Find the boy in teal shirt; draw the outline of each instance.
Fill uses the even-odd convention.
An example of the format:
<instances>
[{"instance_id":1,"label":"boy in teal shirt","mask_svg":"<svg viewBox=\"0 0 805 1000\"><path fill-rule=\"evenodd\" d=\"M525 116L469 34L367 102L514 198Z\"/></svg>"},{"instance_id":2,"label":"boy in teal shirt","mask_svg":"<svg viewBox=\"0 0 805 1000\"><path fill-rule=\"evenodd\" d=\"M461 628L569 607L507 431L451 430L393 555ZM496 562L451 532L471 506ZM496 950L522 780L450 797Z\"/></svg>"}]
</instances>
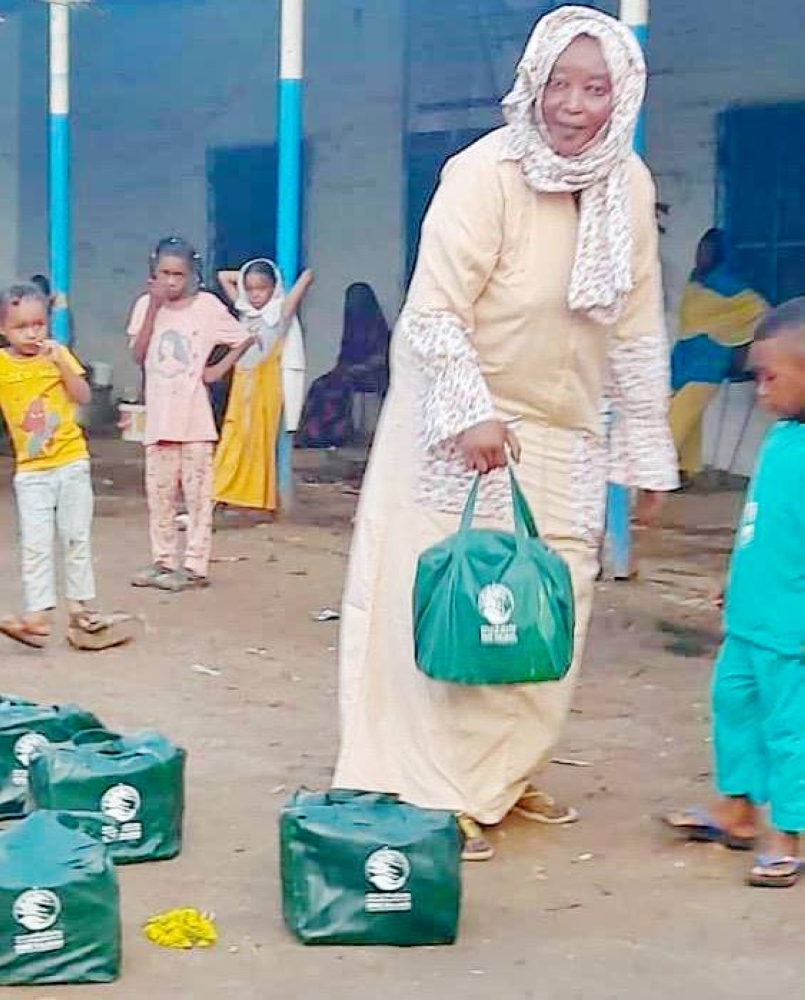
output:
<instances>
[{"instance_id":1,"label":"boy in teal shirt","mask_svg":"<svg viewBox=\"0 0 805 1000\"><path fill-rule=\"evenodd\" d=\"M761 822L760 807L769 804L771 825L748 877L750 885L777 887L794 886L800 875L799 836L805 829L805 299L799 297L770 312L759 326L750 357L757 379L759 403L779 418L768 434L751 483L732 558L726 598L725 639L714 671L713 712L716 782L721 799L712 810L690 809L664 817L664 822L690 839L717 841L734 848L751 849L758 836Z\"/></svg>"}]
</instances>

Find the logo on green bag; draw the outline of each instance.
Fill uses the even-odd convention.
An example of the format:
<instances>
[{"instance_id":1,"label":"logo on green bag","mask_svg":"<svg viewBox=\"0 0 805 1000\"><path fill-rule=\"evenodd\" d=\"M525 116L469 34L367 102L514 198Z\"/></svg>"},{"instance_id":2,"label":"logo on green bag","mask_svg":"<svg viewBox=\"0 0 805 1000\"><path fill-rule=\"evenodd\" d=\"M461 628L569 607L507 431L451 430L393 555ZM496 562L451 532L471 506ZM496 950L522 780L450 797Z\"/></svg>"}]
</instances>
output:
<instances>
[{"instance_id":1,"label":"logo on green bag","mask_svg":"<svg viewBox=\"0 0 805 1000\"><path fill-rule=\"evenodd\" d=\"M411 867L408 859L401 851L385 847L371 854L365 864L365 875L368 882L378 891L367 893L365 899L365 909L367 913L409 912L412 907L411 893L404 891L411 874Z\"/></svg>"},{"instance_id":2,"label":"logo on green bag","mask_svg":"<svg viewBox=\"0 0 805 1000\"><path fill-rule=\"evenodd\" d=\"M25 734L18 739L14 746L14 754L17 760L23 767L27 768L35 755L49 745L49 741L43 734L36 732L31 732Z\"/></svg>"},{"instance_id":3,"label":"logo on green bag","mask_svg":"<svg viewBox=\"0 0 805 1000\"><path fill-rule=\"evenodd\" d=\"M481 590L478 597L478 611L488 624L481 626L480 637L482 645L512 646L518 643L517 626L511 623L515 609L515 600L511 589L501 584L490 584Z\"/></svg>"},{"instance_id":4,"label":"logo on green bag","mask_svg":"<svg viewBox=\"0 0 805 1000\"><path fill-rule=\"evenodd\" d=\"M49 929L57 922L61 913L61 903L58 896L50 890L31 889L21 894L16 900L13 906L13 916L15 921L27 930L33 932L41 932Z\"/></svg>"},{"instance_id":5,"label":"logo on green bag","mask_svg":"<svg viewBox=\"0 0 805 1000\"><path fill-rule=\"evenodd\" d=\"M366 861L366 878L377 889L382 892L397 892L405 886L410 876L410 864L406 856L399 851L387 847L374 852Z\"/></svg>"},{"instance_id":6,"label":"logo on green bag","mask_svg":"<svg viewBox=\"0 0 805 1000\"><path fill-rule=\"evenodd\" d=\"M135 821L140 811L142 803L140 792L133 786L121 783L110 787L103 795L100 801L100 808L103 815L114 822L116 826L108 825L103 827L102 834L105 842L130 842L140 840L142 836L142 824Z\"/></svg>"},{"instance_id":7,"label":"logo on green bag","mask_svg":"<svg viewBox=\"0 0 805 1000\"><path fill-rule=\"evenodd\" d=\"M53 928L62 914L62 905L58 896L50 890L30 889L18 896L13 905L12 910L13 919L26 933L16 935L13 939L14 954L19 956L49 953L62 950L65 946L65 936L62 930Z\"/></svg>"}]
</instances>

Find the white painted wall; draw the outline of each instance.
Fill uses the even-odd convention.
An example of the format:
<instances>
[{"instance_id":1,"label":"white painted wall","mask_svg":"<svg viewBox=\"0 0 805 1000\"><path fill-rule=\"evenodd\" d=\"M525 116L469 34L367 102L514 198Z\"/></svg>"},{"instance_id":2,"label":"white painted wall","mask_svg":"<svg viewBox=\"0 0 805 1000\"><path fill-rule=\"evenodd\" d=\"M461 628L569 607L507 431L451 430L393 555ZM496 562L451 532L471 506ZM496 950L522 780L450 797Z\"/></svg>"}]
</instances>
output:
<instances>
[{"instance_id":1,"label":"white painted wall","mask_svg":"<svg viewBox=\"0 0 805 1000\"><path fill-rule=\"evenodd\" d=\"M306 224L309 262L318 275L305 312L310 375L327 369L336 358L341 335L344 289L353 281L367 281L375 288L390 324L394 321L403 293L405 249L405 188L403 174L405 33L404 0L309 0L307 61L309 70L306 121L311 153Z\"/></svg>"},{"instance_id":2,"label":"white painted wall","mask_svg":"<svg viewBox=\"0 0 805 1000\"><path fill-rule=\"evenodd\" d=\"M218 0L191 2L113 5L77 12L73 17L74 149L74 317L82 357L114 363L118 388L138 383L122 335L130 302L145 282L148 253L159 237L176 231L205 249L207 236L206 154L210 147L274 143L277 0L237 0L237 13L223 18ZM310 165L306 243L319 279L305 313L312 377L324 370L337 354L344 288L354 279L373 282L390 313L396 311L401 293L403 204L401 184L404 26L401 0L312 0L308 5L308 55L310 78L306 104ZM23 274L46 269L45 7L31 3L25 18L21 204L26 224L19 243L19 270Z\"/></svg>"},{"instance_id":3,"label":"white painted wall","mask_svg":"<svg viewBox=\"0 0 805 1000\"><path fill-rule=\"evenodd\" d=\"M120 387L133 377L120 334L130 300L144 279L146 254L158 235L179 230L204 247L207 227L206 151L210 146L274 142L277 0L237 0L237 16L222 18L218 0L150 4L144 1L75 14L75 316L83 355L115 363ZM392 321L402 295L405 203L404 131L494 127L501 120L493 99L507 89L539 4L475 0L308 0L306 115L310 182L306 197L306 247L318 279L305 312L312 377L326 369L337 353L344 288L353 280L371 281ZM650 48L649 159L671 213L663 246L670 315L672 321L697 238L714 220L716 114L731 102L805 98L805 72L796 0L655 0ZM0 271L14 267L23 275L45 268L45 8L34 2L27 7L22 32L12 21L0 26L0 203L5 209L5 239L0 250ZM463 110L455 104L469 97L482 106ZM410 73L404 63L410 27ZM22 35L16 57L14 36ZM18 118L20 142L13 139ZM614 0L599 5L614 10Z\"/></svg>"}]
</instances>

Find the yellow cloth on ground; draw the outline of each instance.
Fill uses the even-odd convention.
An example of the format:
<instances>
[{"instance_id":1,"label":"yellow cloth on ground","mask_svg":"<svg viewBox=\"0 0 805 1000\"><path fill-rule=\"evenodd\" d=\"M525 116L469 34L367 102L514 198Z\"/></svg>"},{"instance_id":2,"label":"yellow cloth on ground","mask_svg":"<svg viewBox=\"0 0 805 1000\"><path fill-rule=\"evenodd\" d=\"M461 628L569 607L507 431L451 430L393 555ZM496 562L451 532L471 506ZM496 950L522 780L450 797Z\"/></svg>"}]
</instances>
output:
<instances>
[{"instance_id":1,"label":"yellow cloth on ground","mask_svg":"<svg viewBox=\"0 0 805 1000\"><path fill-rule=\"evenodd\" d=\"M214 466L214 496L216 501L237 507L274 511L277 507L276 446L283 405L281 373L282 342L279 341L269 356L251 369L238 368L234 371L229 401Z\"/></svg>"},{"instance_id":2,"label":"yellow cloth on ground","mask_svg":"<svg viewBox=\"0 0 805 1000\"><path fill-rule=\"evenodd\" d=\"M34 472L55 469L89 457L86 441L77 420L77 407L68 395L61 373L53 361L40 357L24 358L12 356L7 350L0 350L0 404L15 451L18 472ZM77 360L66 348L61 348L71 372L80 376L85 372Z\"/></svg>"}]
</instances>

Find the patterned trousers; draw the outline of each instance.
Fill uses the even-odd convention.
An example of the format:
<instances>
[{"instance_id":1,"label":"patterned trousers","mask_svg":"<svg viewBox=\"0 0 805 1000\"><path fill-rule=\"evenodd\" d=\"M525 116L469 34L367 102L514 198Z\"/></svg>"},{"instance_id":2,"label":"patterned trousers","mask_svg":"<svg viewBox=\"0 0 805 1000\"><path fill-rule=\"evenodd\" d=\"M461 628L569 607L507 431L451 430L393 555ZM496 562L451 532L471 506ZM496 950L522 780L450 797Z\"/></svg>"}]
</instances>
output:
<instances>
[{"instance_id":1,"label":"patterned trousers","mask_svg":"<svg viewBox=\"0 0 805 1000\"><path fill-rule=\"evenodd\" d=\"M161 442L146 447L146 489L149 509L152 561L175 571L182 564L179 548L180 534L176 521L179 497L183 495L188 515L188 525L183 565L188 571L206 577L211 551L213 519L213 502L212 489L214 444L210 442L169 443Z\"/></svg>"}]
</instances>

